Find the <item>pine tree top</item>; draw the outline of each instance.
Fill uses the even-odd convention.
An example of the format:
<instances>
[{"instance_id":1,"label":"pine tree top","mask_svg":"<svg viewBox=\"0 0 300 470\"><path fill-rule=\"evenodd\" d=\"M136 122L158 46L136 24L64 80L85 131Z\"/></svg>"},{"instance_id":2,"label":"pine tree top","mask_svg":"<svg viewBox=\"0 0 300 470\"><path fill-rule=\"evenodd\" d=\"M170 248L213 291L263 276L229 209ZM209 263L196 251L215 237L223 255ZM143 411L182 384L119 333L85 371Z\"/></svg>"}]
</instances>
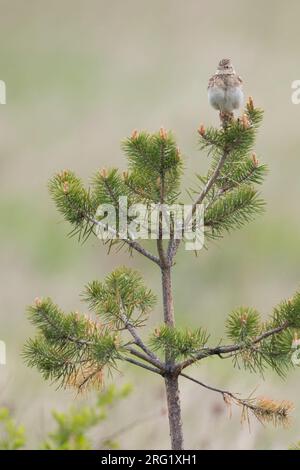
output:
<instances>
[{"instance_id":1,"label":"pine tree top","mask_svg":"<svg viewBox=\"0 0 300 470\"><path fill-rule=\"evenodd\" d=\"M209 386L187 375L184 369L209 357L231 358L235 365L262 374L270 367L283 377L292 366L292 345L300 332L300 293L276 307L266 322L254 308L242 307L229 314L225 327L229 343L221 339L216 346L202 324L195 329L175 328L172 316L170 275L181 240L175 237L176 227L171 216L170 240L164 240L161 217L158 221L158 239L145 245L130 235L119 222L112 228L104 212L98 213L99 206L112 207L118 217L129 223L134 220L133 214L124 213L119 200L126 197L128 205L144 204L151 214L154 207L169 204L182 206L188 195L192 200L192 218L198 205L204 205L204 231L207 245L211 239L221 238L225 233L242 227L263 211L265 204L258 191L266 174L266 166L260 163L254 151L256 134L262 120L263 113L250 98L241 118L228 120L221 128L199 126L198 130L200 151L207 153L210 165L205 175L195 174L193 186L183 191L182 184L184 161L173 134L162 128L156 133L134 131L121 145L128 163L128 170L122 173L116 168L96 170L88 188L72 171L65 170L55 175L49 183L50 193L59 211L82 242L104 227L109 235L104 240L109 249L127 247L131 253L137 252L155 263L161 269L164 297L164 324L156 327L148 340L143 340L139 332L154 308L156 297L145 285L139 273L125 267L116 269L102 282L95 280L88 284L82 297L92 312L90 318L73 311L66 314L48 298L38 299L28 310L29 319L37 329L37 336L26 343L24 355L29 366L37 367L44 377L65 386L74 386L79 390L103 385L106 373L118 369L120 362L126 362L165 377L184 377L222 395L228 405L234 403L241 407L243 418L251 413L261 421L285 424L291 407L288 402L275 402L269 399L249 397L242 399L227 391ZM157 254L147 249L156 244Z\"/></svg>"}]
</instances>

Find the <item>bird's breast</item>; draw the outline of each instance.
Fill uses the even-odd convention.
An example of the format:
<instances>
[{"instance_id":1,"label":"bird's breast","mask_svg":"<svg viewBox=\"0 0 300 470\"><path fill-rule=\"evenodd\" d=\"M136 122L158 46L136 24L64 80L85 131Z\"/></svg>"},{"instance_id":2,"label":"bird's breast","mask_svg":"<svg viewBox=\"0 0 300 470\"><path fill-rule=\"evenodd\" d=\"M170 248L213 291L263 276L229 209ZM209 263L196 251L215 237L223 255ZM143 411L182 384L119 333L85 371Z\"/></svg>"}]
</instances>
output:
<instances>
[{"instance_id":1,"label":"bird's breast","mask_svg":"<svg viewBox=\"0 0 300 470\"><path fill-rule=\"evenodd\" d=\"M221 87L217 86L213 86L208 88L208 98L211 106L223 112L231 112L235 109L240 108L243 102L244 95L241 87L237 86Z\"/></svg>"}]
</instances>

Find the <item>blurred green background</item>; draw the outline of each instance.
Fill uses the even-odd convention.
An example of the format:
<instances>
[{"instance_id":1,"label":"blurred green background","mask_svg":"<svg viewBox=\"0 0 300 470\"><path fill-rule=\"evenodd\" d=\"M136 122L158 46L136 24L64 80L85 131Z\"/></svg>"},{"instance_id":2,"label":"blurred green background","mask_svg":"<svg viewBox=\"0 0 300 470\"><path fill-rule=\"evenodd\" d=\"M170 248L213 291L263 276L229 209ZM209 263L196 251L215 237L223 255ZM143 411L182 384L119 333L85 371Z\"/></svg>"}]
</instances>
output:
<instances>
[{"instance_id":1,"label":"blurred green background","mask_svg":"<svg viewBox=\"0 0 300 470\"><path fill-rule=\"evenodd\" d=\"M224 320L229 311L240 305L253 306L265 314L283 298L289 297L299 286L300 277L299 162L299 145L300 107L291 103L291 82L300 78L299 45L300 2L216 0L210 3L200 0L177 1L165 0L146 2L135 0L62 0L44 1L0 0L0 77L7 85L7 104L0 107L0 316L0 337L7 344L7 366L0 366L0 403L12 408L16 417L27 425L29 432L29 445L34 448L41 435L48 429L51 408L63 409L75 399L73 392L56 390L24 365L20 355L23 343L32 332L24 314L26 306L37 296L49 295L66 310L82 308L79 296L85 283L93 279L101 278L117 265L126 263L141 270L150 286L160 295L159 271L136 255L130 259L126 253L107 255L101 243L94 238L81 247L75 239L66 238L69 228L61 219L47 193L47 181L58 169L71 168L87 181L97 168L115 165L125 169L125 161L120 150L120 140L136 128L155 131L162 125L173 130L186 159L186 185L193 183L193 174L206 168L206 157L198 151L196 129L200 123L218 125L218 114L207 104L206 83L222 57L231 57L237 71L244 78L246 95L253 95L256 104L265 109L265 118L257 142L257 157L269 165L270 172L262 191L267 203L267 213L249 226L202 251L197 259L189 252L180 251L174 274L175 301L178 323L207 326L212 332L212 343L223 333ZM215 359L206 361L192 372L199 379L246 395L258 386L257 394L295 401L296 408L291 427L286 430L263 427L254 421L250 433L247 426L241 426L237 409L230 420L221 398L190 383L181 382L186 448L234 449L285 448L300 438L299 368L284 381L267 372L265 383L261 378L233 369L232 363ZM131 380L136 387L127 404L113 412L105 431L109 432L164 405L164 391L160 379L129 367L114 378L117 383ZM129 431L121 440L122 449L169 447L167 418L164 416ZM160 304L150 320L151 325L160 323Z\"/></svg>"}]
</instances>

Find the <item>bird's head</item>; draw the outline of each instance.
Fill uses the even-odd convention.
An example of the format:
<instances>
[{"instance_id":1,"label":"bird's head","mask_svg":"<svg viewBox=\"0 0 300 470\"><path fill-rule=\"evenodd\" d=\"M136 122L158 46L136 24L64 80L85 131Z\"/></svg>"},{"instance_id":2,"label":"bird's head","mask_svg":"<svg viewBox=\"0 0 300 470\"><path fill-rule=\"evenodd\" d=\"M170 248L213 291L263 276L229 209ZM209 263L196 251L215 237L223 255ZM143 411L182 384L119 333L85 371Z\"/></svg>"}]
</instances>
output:
<instances>
[{"instance_id":1,"label":"bird's head","mask_svg":"<svg viewBox=\"0 0 300 470\"><path fill-rule=\"evenodd\" d=\"M219 62L217 70L217 73L230 74L234 74L235 72L232 64L230 59L226 58L227 59L223 59Z\"/></svg>"}]
</instances>

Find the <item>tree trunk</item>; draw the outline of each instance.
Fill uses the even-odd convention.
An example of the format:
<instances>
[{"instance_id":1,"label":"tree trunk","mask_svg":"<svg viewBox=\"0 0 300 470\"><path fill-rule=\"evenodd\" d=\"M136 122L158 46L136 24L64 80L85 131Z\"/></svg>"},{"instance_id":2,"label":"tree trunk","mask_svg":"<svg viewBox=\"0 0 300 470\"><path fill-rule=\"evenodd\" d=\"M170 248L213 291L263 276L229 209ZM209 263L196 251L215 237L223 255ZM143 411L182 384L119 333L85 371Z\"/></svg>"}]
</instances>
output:
<instances>
[{"instance_id":1,"label":"tree trunk","mask_svg":"<svg viewBox=\"0 0 300 470\"><path fill-rule=\"evenodd\" d=\"M174 361L170 358L170 354L166 350L166 364L170 369L170 373L165 378L165 383L167 399L169 424L171 442L172 450L183 450L183 437L181 413L180 395L178 381L178 375L172 372L172 368ZM171 266L166 267L162 267L162 284L163 296L164 318L165 324L171 327L175 327L175 322L172 291L171 278Z\"/></svg>"},{"instance_id":2,"label":"tree trunk","mask_svg":"<svg viewBox=\"0 0 300 470\"><path fill-rule=\"evenodd\" d=\"M175 326L175 322L173 302L172 288L171 279L171 267L162 267L162 281L163 297L164 319L165 324L169 326L174 327Z\"/></svg>"},{"instance_id":3,"label":"tree trunk","mask_svg":"<svg viewBox=\"0 0 300 470\"><path fill-rule=\"evenodd\" d=\"M178 377L176 376L174 377L170 376L165 378L166 393L167 397L168 411L169 424L171 443L172 450L183 450L183 436L181 415L181 411L180 396L178 382Z\"/></svg>"}]
</instances>

